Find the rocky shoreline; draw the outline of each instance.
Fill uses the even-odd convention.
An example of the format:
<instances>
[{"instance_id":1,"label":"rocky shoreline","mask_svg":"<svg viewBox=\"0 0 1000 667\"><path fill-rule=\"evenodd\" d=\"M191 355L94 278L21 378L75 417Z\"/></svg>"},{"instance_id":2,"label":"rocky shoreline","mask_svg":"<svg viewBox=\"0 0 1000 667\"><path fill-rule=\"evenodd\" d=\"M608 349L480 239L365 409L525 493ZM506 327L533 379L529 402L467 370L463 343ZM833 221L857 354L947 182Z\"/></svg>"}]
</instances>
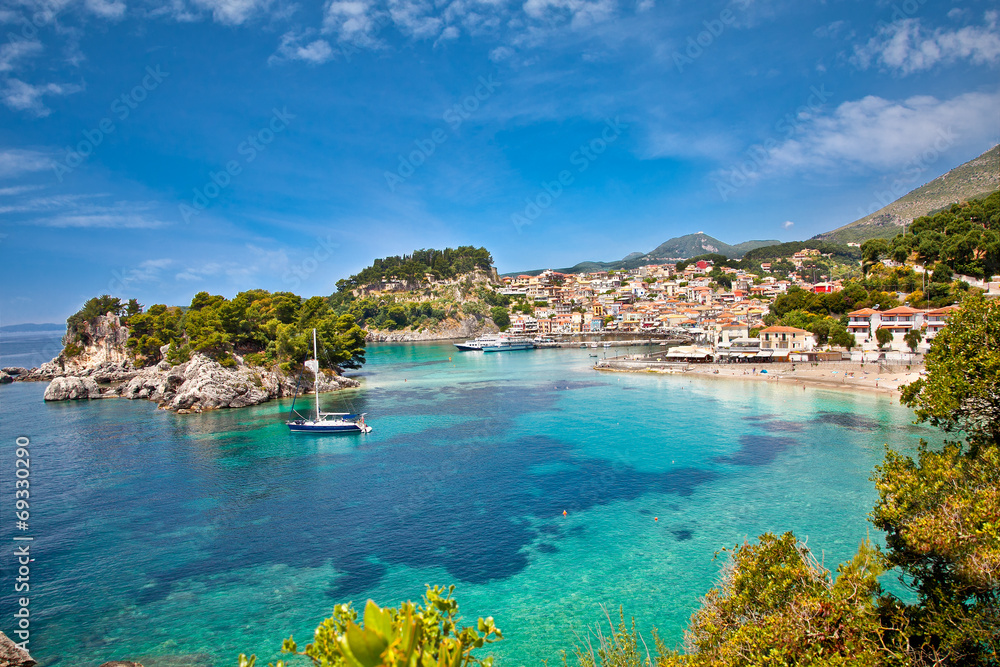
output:
<instances>
[{"instance_id":1,"label":"rocky shoreline","mask_svg":"<svg viewBox=\"0 0 1000 667\"><path fill-rule=\"evenodd\" d=\"M313 378L302 377L298 382L277 367L265 368L250 366L241 356L233 355L236 365L226 367L204 355L195 352L188 361L174 366L164 360L153 366L136 368L127 352L128 329L121 325L118 317L110 313L87 324L85 345L72 357L63 353L36 368L6 367L0 370L0 385L18 381L49 381L43 397L47 401L92 400L109 398L144 399L156 402L160 408L183 414L217 409L247 407L275 399L313 391ZM318 382L320 393L361 386L359 381L330 373L323 373ZM166 356L168 347L160 349L161 358Z\"/></svg>"},{"instance_id":2,"label":"rocky shoreline","mask_svg":"<svg viewBox=\"0 0 1000 667\"><path fill-rule=\"evenodd\" d=\"M144 399L156 402L160 408L183 414L209 410L252 406L277 398L293 396L296 392L296 381L278 369L266 369L249 366L238 356L236 367L228 368L203 355L196 354L187 362L174 366L166 362L138 370L123 367L116 369L87 369L92 372L57 376L52 379L44 394L45 401L90 400L109 398ZM336 375L322 374L319 381L319 392L326 392L361 386L357 380ZM298 386L299 393L313 392L313 382L303 377ZM114 379L102 385L109 377Z\"/></svg>"},{"instance_id":3,"label":"rocky shoreline","mask_svg":"<svg viewBox=\"0 0 1000 667\"><path fill-rule=\"evenodd\" d=\"M489 318L481 319L470 316L460 321L454 319L443 322L444 326L437 327L433 330L424 329L417 331L408 330L400 331L394 331L371 329L366 331L366 342L390 342L394 343L465 339L471 339L487 333L496 333L500 330Z\"/></svg>"}]
</instances>

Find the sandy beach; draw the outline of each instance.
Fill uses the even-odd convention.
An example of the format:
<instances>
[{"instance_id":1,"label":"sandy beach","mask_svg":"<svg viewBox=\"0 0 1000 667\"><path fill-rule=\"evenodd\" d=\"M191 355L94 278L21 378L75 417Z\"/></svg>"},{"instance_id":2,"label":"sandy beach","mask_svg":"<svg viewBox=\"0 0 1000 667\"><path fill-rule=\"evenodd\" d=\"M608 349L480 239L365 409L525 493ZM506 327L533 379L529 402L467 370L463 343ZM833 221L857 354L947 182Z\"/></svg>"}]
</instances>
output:
<instances>
[{"instance_id":1,"label":"sandy beach","mask_svg":"<svg viewBox=\"0 0 1000 667\"><path fill-rule=\"evenodd\" d=\"M789 363L758 365L726 364L692 364L682 373L720 379L788 383L801 385L804 389L808 387L852 391L867 391L898 395L900 386L910 383L919 378L923 365L891 367L880 367L876 364L866 364L843 362L823 363ZM674 371L643 370L627 371L615 370L614 372L678 372Z\"/></svg>"}]
</instances>

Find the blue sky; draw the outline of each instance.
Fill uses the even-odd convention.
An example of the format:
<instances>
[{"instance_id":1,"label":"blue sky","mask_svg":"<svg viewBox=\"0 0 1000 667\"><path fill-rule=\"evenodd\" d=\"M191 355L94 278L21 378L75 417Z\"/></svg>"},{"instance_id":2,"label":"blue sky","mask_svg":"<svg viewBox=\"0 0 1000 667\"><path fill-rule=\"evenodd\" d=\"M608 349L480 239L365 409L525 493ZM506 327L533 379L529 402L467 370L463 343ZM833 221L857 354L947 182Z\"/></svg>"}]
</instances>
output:
<instances>
[{"instance_id":1,"label":"blue sky","mask_svg":"<svg viewBox=\"0 0 1000 667\"><path fill-rule=\"evenodd\" d=\"M1000 18L993 2L740 0L699 3L658 0L333 0L320 4L282 0L173 0L161 4L128 0L0 1L0 281L0 320L5 324L62 320L91 296L105 292L150 303L186 304L197 290L230 295L252 287L329 295L338 281L379 257L423 247L469 244L490 248L501 272L625 256L681 234L703 231L731 243L754 238L803 239L854 220L900 194L989 149L1000 138Z\"/></svg>"}]
</instances>

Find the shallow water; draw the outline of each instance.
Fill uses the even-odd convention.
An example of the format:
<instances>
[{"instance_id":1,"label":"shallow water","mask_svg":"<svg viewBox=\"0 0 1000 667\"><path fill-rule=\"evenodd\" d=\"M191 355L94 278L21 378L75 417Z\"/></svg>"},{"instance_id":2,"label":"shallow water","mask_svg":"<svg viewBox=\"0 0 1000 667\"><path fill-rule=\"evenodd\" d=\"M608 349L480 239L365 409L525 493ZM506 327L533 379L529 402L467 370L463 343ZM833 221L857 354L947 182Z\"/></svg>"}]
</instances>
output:
<instances>
[{"instance_id":1,"label":"shallow water","mask_svg":"<svg viewBox=\"0 0 1000 667\"><path fill-rule=\"evenodd\" d=\"M266 664L290 633L303 643L336 601L394 603L421 595L425 583L455 584L464 616L493 615L507 638L493 649L501 666L552 662L603 616L600 604L636 617L646 638L654 624L670 646L679 642L688 619L719 571L713 553L764 532L793 530L831 566L851 556L870 529L865 518L876 497L868 475L881 458L884 443L910 450L927 430L910 425L912 414L893 399L764 383L658 375L600 374L590 368L589 350L541 350L499 354L459 353L448 345L385 345L371 347L360 389L323 396L324 410L367 411L374 432L366 436L291 435L283 423L290 401L199 415L171 415L142 400L44 404L42 383L0 387L0 437L9 445L0 482L4 507L13 506L13 441L18 435L32 438L32 654L46 665L90 667L112 659L140 659L144 665L233 665L239 652L255 652ZM4 562L3 609L14 609L12 573ZM9 511L2 527L9 541L15 531Z\"/></svg>"}]
</instances>

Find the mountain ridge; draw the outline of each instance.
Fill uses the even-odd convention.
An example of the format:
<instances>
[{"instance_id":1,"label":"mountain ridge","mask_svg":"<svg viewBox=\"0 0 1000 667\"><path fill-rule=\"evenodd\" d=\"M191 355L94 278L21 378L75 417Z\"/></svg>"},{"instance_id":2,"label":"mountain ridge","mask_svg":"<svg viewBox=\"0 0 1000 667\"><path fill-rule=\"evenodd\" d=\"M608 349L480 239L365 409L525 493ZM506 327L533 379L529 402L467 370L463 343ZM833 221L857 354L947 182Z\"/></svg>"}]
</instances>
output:
<instances>
[{"instance_id":1,"label":"mountain ridge","mask_svg":"<svg viewBox=\"0 0 1000 667\"><path fill-rule=\"evenodd\" d=\"M915 219L947 207L952 204L983 197L1000 188L1000 145L996 145L978 156L914 189L874 212L833 230L816 235L809 239L838 242L861 242L875 238L892 238ZM875 193L881 204L885 193Z\"/></svg>"},{"instance_id":2,"label":"mountain ridge","mask_svg":"<svg viewBox=\"0 0 1000 667\"><path fill-rule=\"evenodd\" d=\"M713 253L721 254L733 259L739 259L748 251L758 248L781 243L777 240L751 240L732 245L725 243L700 231L695 233L672 238L662 243L648 253L632 252L620 260L606 262L593 260L580 262L573 266L556 269L559 273L579 273L637 268L645 265L680 261L704 254ZM537 275L546 269L534 269L526 271L518 271L501 274L506 276L521 275Z\"/></svg>"}]
</instances>

